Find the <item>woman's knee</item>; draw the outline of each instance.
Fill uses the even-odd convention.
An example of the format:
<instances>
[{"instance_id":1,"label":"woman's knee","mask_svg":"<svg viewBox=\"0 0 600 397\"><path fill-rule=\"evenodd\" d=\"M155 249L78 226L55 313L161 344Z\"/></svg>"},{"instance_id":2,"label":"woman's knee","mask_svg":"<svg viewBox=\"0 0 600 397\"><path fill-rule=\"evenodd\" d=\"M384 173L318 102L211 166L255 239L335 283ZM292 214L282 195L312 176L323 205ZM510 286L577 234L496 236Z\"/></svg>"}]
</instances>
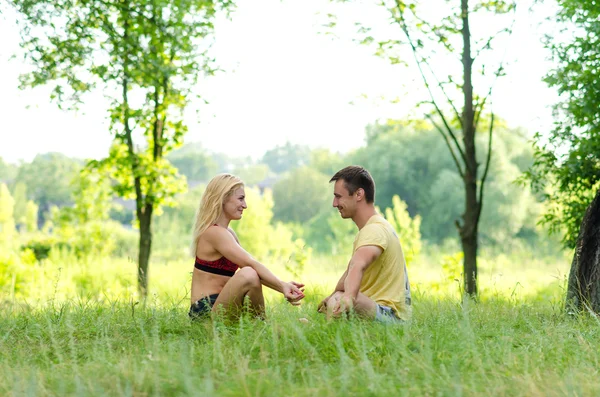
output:
<instances>
[{"instance_id":1,"label":"woman's knee","mask_svg":"<svg viewBox=\"0 0 600 397\"><path fill-rule=\"evenodd\" d=\"M238 272L239 276L243 278L245 284L252 287L257 287L261 285L260 280L260 278L257 273L252 267L247 266L243 268L241 268Z\"/></svg>"}]
</instances>

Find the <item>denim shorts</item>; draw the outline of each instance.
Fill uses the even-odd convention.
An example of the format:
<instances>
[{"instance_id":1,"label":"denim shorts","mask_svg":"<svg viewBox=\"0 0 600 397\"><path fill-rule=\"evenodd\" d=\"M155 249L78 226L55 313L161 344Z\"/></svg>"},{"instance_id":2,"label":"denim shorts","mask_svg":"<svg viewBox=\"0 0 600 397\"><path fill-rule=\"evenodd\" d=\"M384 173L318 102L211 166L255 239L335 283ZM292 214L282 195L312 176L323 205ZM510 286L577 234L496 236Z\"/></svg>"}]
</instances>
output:
<instances>
[{"instance_id":1,"label":"denim shorts","mask_svg":"<svg viewBox=\"0 0 600 397\"><path fill-rule=\"evenodd\" d=\"M377 308L376 316L374 321L385 323L396 323L401 324L405 322L405 321L396 316L392 308L380 304L376 304Z\"/></svg>"}]
</instances>

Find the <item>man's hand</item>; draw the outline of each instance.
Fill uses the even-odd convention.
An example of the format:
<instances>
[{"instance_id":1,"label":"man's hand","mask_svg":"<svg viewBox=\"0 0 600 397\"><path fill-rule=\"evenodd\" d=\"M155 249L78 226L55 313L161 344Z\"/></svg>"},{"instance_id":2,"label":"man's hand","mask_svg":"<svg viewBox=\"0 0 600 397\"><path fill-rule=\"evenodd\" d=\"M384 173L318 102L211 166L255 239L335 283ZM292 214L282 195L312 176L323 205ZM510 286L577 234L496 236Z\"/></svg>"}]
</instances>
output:
<instances>
[{"instance_id":1,"label":"man's hand","mask_svg":"<svg viewBox=\"0 0 600 397\"><path fill-rule=\"evenodd\" d=\"M304 284L299 283L292 281L288 283L283 283L283 294L287 301L291 304L296 306L301 305L299 301L305 297L303 290Z\"/></svg>"},{"instance_id":2,"label":"man's hand","mask_svg":"<svg viewBox=\"0 0 600 397\"><path fill-rule=\"evenodd\" d=\"M348 313L354 310L354 298L349 295L345 293L336 303L332 311L332 317L339 317L344 313Z\"/></svg>"}]
</instances>

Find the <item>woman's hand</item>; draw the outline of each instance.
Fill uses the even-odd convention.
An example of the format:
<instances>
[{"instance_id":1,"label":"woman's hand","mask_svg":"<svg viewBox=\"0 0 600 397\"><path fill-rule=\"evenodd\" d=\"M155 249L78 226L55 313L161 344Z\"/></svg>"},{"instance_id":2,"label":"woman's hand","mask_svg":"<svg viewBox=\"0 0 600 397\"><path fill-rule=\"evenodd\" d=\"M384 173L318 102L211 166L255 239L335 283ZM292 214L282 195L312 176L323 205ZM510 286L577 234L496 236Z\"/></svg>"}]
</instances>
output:
<instances>
[{"instance_id":1,"label":"woman's hand","mask_svg":"<svg viewBox=\"0 0 600 397\"><path fill-rule=\"evenodd\" d=\"M283 292L282 292L284 296L290 304L295 305L300 305L299 301L305 297L303 291L304 284L299 283L292 281L288 283L283 283Z\"/></svg>"}]
</instances>

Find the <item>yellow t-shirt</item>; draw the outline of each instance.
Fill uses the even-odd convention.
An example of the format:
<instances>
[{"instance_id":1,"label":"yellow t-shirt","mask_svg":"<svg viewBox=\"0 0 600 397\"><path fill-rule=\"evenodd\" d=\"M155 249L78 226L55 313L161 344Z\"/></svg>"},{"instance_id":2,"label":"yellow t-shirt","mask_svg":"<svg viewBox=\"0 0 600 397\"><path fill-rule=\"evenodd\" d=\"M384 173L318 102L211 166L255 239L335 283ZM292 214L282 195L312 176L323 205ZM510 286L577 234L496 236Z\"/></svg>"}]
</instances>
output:
<instances>
[{"instance_id":1,"label":"yellow t-shirt","mask_svg":"<svg viewBox=\"0 0 600 397\"><path fill-rule=\"evenodd\" d=\"M358 233L354 242L353 252L363 246L377 246L383 249L382 254L372 263L368 266L363 275L360 287L360 292L372 299L377 303L392 308L398 317L407 321L411 315L410 286L407 275L405 259L400 242L392 226L381 215L373 215Z\"/></svg>"}]
</instances>

